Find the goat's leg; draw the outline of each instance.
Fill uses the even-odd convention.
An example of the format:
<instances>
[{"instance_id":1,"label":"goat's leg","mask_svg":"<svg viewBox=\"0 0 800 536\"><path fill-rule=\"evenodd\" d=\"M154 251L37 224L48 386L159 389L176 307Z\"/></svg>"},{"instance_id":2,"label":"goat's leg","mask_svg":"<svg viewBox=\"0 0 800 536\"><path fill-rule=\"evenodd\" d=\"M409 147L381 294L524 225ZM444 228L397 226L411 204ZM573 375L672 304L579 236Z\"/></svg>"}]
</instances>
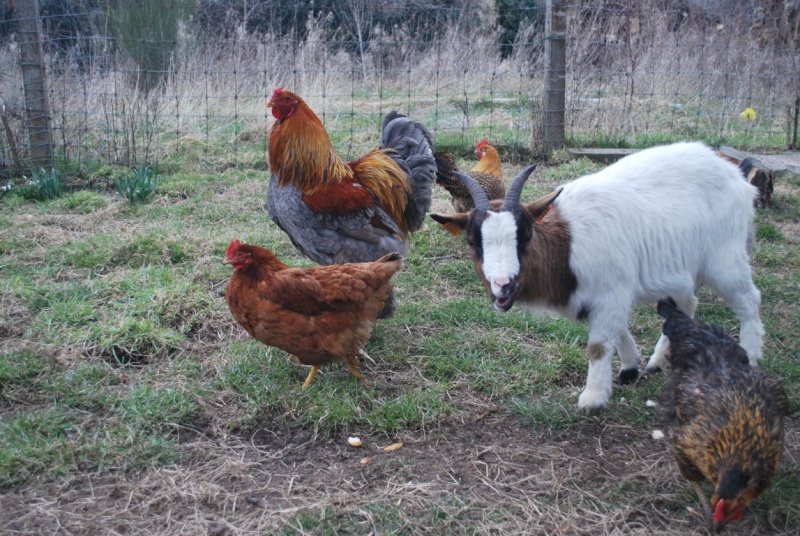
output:
<instances>
[{"instance_id":1,"label":"goat's leg","mask_svg":"<svg viewBox=\"0 0 800 536\"><path fill-rule=\"evenodd\" d=\"M747 352L751 366L756 366L762 357L762 341L764 333L764 329L760 319L759 312L761 301L761 294L752 282L752 269L749 263L749 257L743 249L736 250L737 243L718 250L717 257L709 261L709 266L717 269L706 274L706 282L734 311L740 322L740 345Z\"/></svg>"},{"instance_id":2,"label":"goat's leg","mask_svg":"<svg viewBox=\"0 0 800 536\"><path fill-rule=\"evenodd\" d=\"M590 330L588 350L588 368L587 383L578 400L578 408L589 410L601 408L607 405L612 391L612 372L611 361L614 351L614 345L609 341L593 337Z\"/></svg>"},{"instance_id":3,"label":"goat's leg","mask_svg":"<svg viewBox=\"0 0 800 536\"><path fill-rule=\"evenodd\" d=\"M747 352L750 365L756 367L763 356L762 346L764 333L764 329L759 316L760 298L760 293L751 283L746 290L739 289L736 294L728 294L723 290L718 290L719 294L734 310L740 322L740 345Z\"/></svg>"},{"instance_id":4,"label":"goat's leg","mask_svg":"<svg viewBox=\"0 0 800 536\"><path fill-rule=\"evenodd\" d=\"M620 358L620 369L619 376L620 384L628 384L636 381L639 373L639 364L641 360L641 355L630 332L626 329L620 336L617 345L617 352Z\"/></svg>"},{"instance_id":5,"label":"goat's leg","mask_svg":"<svg viewBox=\"0 0 800 536\"><path fill-rule=\"evenodd\" d=\"M662 332L655 346L654 351L649 359L645 369L648 374L656 373L662 370L666 367L667 361L666 357L669 353L669 339ZM675 301L678 308L690 317L693 317L698 304L698 300L692 291L681 296L675 295L672 296Z\"/></svg>"}]
</instances>

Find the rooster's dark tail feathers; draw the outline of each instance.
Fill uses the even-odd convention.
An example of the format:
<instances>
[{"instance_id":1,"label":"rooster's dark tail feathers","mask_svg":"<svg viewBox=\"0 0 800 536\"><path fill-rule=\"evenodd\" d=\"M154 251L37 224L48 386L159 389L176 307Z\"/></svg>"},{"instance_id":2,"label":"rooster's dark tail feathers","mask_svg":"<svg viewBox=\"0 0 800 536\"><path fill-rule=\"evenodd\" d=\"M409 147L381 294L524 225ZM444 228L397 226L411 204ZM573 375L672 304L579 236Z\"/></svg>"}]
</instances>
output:
<instances>
[{"instance_id":1,"label":"rooster's dark tail feathers","mask_svg":"<svg viewBox=\"0 0 800 536\"><path fill-rule=\"evenodd\" d=\"M412 231L418 230L421 226L432 202L432 194L437 168L433 155L433 137L426 127L419 123L411 120L396 111L391 111L384 117L380 142L380 147L384 149L392 149L390 156L405 169L411 181L412 191L404 215Z\"/></svg>"}]
</instances>

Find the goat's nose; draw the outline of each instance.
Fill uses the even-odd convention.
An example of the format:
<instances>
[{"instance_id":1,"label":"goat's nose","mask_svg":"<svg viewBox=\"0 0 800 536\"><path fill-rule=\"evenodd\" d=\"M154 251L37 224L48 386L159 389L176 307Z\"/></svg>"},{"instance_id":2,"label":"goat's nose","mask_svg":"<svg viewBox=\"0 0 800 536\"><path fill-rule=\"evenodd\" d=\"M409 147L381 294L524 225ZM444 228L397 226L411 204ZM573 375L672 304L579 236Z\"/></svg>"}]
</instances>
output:
<instances>
[{"instance_id":1,"label":"goat's nose","mask_svg":"<svg viewBox=\"0 0 800 536\"><path fill-rule=\"evenodd\" d=\"M512 281L507 277L498 278L500 277L492 279L492 291L495 296L501 297L507 294Z\"/></svg>"}]
</instances>

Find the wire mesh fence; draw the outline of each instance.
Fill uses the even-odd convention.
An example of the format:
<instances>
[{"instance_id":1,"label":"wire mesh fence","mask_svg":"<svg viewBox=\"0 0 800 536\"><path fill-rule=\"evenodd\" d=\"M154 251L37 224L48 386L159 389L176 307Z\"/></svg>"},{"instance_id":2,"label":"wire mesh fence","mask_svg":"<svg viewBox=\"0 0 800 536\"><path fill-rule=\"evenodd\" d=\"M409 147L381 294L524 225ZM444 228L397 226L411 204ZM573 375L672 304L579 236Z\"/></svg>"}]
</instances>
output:
<instances>
[{"instance_id":1,"label":"wire mesh fence","mask_svg":"<svg viewBox=\"0 0 800 536\"><path fill-rule=\"evenodd\" d=\"M273 0L104 0L40 0L38 19L55 164L82 168L106 164L130 165L168 158L178 163L217 166L264 165L270 116L265 105L275 87L287 87L303 97L321 117L342 155L355 156L377 142L381 117L395 108L428 126L438 145L468 153L479 139L488 138L508 156L538 153L544 145L546 48L553 35L545 29L545 0L438 0L422 4L411 0L389 3L366 0L324 0L290 3ZM565 144L572 146L644 146L681 139L695 139L747 148L783 148L796 144L798 97L796 2L769 0L566 0L554 2L565 18L566 48L564 108ZM30 166L32 125L26 112L21 1L0 0L0 97L5 105L0 140L0 173L11 175Z\"/></svg>"}]
</instances>

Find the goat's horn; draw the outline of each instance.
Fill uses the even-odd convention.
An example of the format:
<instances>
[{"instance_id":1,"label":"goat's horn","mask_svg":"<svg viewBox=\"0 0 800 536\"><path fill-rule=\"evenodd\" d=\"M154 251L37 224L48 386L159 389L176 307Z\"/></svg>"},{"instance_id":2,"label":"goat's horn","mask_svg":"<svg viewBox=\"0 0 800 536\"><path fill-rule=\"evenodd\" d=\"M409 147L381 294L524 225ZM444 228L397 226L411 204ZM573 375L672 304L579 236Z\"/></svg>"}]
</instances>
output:
<instances>
[{"instance_id":1,"label":"goat's horn","mask_svg":"<svg viewBox=\"0 0 800 536\"><path fill-rule=\"evenodd\" d=\"M537 166L538 165L534 164L522 170L513 180L507 191L504 203L504 210L510 211L517 208L519 205L522 190L526 182L530 175Z\"/></svg>"},{"instance_id":2,"label":"goat's horn","mask_svg":"<svg viewBox=\"0 0 800 536\"><path fill-rule=\"evenodd\" d=\"M485 191L472 177L455 171L454 173L468 189L471 195L477 210L489 210L489 202L488 197Z\"/></svg>"}]
</instances>

